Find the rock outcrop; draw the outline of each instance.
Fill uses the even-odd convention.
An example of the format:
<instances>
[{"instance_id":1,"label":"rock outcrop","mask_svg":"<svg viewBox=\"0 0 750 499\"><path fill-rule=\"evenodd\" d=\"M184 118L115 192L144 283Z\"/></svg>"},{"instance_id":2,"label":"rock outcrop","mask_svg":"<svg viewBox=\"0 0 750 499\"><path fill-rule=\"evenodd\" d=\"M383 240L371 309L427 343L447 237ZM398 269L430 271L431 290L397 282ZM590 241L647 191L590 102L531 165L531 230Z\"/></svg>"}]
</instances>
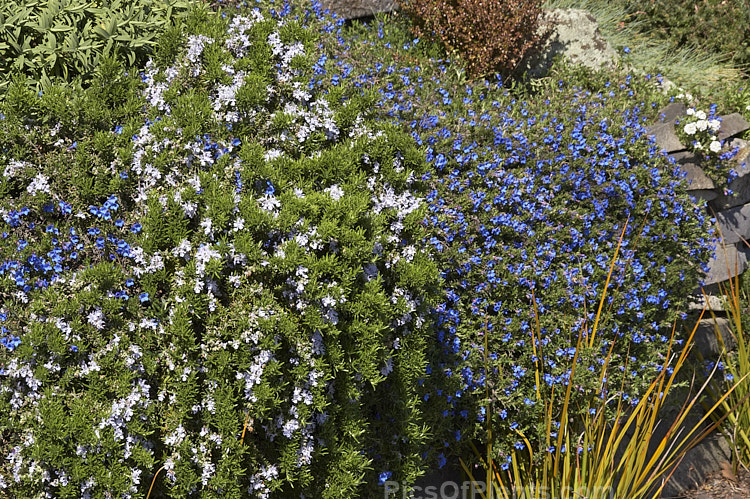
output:
<instances>
[{"instance_id":1,"label":"rock outcrop","mask_svg":"<svg viewBox=\"0 0 750 499\"><path fill-rule=\"evenodd\" d=\"M540 32L549 31L549 36L543 46L534 50L532 54L522 65L521 71L526 71L529 76L536 78L546 75L556 56L563 56L574 64L579 64L594 69L615 66L619 56L604 38L599 30L596 18L587 11L580 9L545 9L539 28ZM351 19L371 16L377 13L393 12L399 8L397 0L321 0L322 7L345 19Z\"/></svg>"},{"instance_id":2,"label":"rock outcrop","mask_svg":"<svg viewBox=\"0 0 750 499\"><path fill-rule=\"evenodd\" d=\"M732 160L732 166L739 175L736 179L727 185L717 185L706 173L699 157L680 142L675 129L675 124L688 116L686 105L677 102L669 105L660 111L660 119L647 129L659 147L673 158L675 162L686 175L689 185L688 191L697 199L705 200L708 204L708 215L716 217L717 228L722 236L726 247L717 249L715 258L708 263L709 271L704 283L710 289L715 291L719 284L747 270L750 247L743 242L750 239L750 169L747 164L748 152L748 143L738 137L750 128L750 124L738 113L720 116L721 126L717 134L719 139L724 141L724 150L737 148L739 152Z\"/></svg>"}]
</instances>

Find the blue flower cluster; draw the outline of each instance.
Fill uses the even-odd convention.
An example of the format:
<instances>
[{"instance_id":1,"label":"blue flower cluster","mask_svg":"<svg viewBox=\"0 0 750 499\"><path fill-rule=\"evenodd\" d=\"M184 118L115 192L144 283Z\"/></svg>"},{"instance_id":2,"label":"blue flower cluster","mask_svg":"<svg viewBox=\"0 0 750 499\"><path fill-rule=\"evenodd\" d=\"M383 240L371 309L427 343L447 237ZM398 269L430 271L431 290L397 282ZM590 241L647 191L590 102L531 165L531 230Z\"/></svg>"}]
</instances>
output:
<instances>
[{"instance_id":1,"label":"blue flower cluster","mask_svg":"<svg viewBox=\"0 0 750 499\"><path fill-rule=\"evenodd\" d=\"M7 257L0 262L0 276L7 274L12 277L17 288L15 294L23 302L27 301L27 294L33 289L45 289L60 278L64 273L77 270L86 262L91 263L104 259L111 261L125 261L131 258L127 232L137 233L140 225L135 223L126 231L123 219L113 220L111 215L118 207L116 195L111 195L102 207L90 206L89 212L98 219L109 223L105 233L98 225L90 225L83 234L72 227L61 230L56 224L72 217L71 205L60 200L57 208L51 203L46 203L40 213L33 212L27 207L5 213L3 219L12 232L2 231L3 255L15 255L15 259ZM38 255L39 248L46 248L46 253ZM86 214L78 213L78 218L86 218Z\"/></svg>"}]
</instances>

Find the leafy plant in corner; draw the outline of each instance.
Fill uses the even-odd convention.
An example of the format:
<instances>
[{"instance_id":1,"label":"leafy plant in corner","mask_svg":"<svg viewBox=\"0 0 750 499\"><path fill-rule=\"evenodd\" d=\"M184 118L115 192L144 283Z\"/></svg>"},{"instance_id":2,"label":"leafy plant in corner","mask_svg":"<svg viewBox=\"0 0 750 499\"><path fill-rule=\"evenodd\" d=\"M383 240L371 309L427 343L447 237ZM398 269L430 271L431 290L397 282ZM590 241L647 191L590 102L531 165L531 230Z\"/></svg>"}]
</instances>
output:
<instances>
[{"instance_id":1,"label":"leafy plant in corner","mask_svg":"<svg viewBox=\"0 0 750 499\"><path fill-rule=\"evenodd\" d=\"M160 33L176 19L185 15L192 5L199 5L189 0L116 0L110 1L92 0L28 0L20 2L4 0L0 3L0 94L4 91L12 74L21 74L33 88L48 88L52 79L72 80L78 78L85 85L93 76L102 57L113 56L131 66L144 65Z\"/></svg>"}]
</instances>

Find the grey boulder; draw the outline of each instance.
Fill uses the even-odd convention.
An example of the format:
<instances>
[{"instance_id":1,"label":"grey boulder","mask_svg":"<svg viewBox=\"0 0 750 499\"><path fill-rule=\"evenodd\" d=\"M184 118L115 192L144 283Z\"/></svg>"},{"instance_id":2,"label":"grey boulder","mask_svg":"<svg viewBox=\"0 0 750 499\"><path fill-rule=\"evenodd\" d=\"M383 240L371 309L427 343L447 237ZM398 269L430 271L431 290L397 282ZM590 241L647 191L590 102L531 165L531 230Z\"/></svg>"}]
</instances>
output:
<instances>
[{"instance_id":1,"label":"grey boulder","mask_svg":"<svg viewBox=\"0 0 750 499\"><path fill-rule=\"evenodd\" d=\"M539 30L541 34L549 29L550 35L544 44L530 57L523 63L521 69L526 71L529 77L538 78L546 76L556 56L563 55L570 63L582 65L592 69L613 68L618 57L616 53L604 38L599 30L596 18L590 12L580 9L548 9L544 11Z\"/></svg>"}]
</instances>

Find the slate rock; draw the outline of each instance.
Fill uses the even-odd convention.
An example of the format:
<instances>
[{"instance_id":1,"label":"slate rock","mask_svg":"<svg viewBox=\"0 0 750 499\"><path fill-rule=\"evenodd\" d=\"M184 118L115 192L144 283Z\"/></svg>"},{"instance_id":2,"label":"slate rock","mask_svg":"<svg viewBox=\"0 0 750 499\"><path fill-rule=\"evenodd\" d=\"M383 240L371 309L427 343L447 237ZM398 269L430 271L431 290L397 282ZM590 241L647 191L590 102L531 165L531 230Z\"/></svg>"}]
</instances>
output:
<instances>
[{"instance_id":1,"label":"slate rock","mask_svg":"<svg viewBox=\"0 0 750 499\"><path fill-rule=\"evenodd\" d=\"M717 359L723 350L717 336L717 328L726 349L731 352L736 346L736 343L731 332L729 321L726 318L720 317L703 319L698 323L694 337L695 348L706 359Z\"/></svg>"},{"instance_id":2,"label":"slate rock","mask_svg":"<svg viewBox=\"0 0 750 499\"><path fill-rule=\"evenodd\" d=\"M704 483L705 479L731 461L731 450L726 438L718 431L714 431L685 454L684 458L664 475L664 478L669 477L660 496L662 499L682 497L686 491L695 488L696 484ZM678 422L682 408L686 401L692 400L698 393L702 383L696 382L692 386L682 387L674 387L665 398L649 443L649 447L646 459L650 459L652 453L662 441L670 427L676 425L675 431L680 435L677 439L678 443L689 431L694 431L698 434L709 428L712 423L710 419L700 423L706 413L700 403L695 404L680 424ZM689 379L694 375L699 379L703 368L686 364L682 370L682 374ZM657 486L661 484L661 480L657 480Z\"/></svg>"},{"instance_id":3,"label":"slate rock","mask_svg":"<svg viewBox=\"0 0 750 499\"><path fill-rule=\"evenodd\" d=\"M546 76L556 56L563 55L570 63L588 67L592 69L614 68L618 59L618 54L609 44L600 32L596 18L590 12L580 9L545 9L538 30L541 35L549 30L550 35L543 44L521 63L520 70L525 71L530 78L538 78Z\"/></svg>"},{"instance_id":4,"label":"slate rock","mask_svg":"<svg viewBox=\"0 0 750 499\"><path fill-rule=\"evenodd\" d=\"M750 148L745 141L739 141L739 139L735 139L729 144L734 144L741 148L732 161L736 164L733 167L737 176L727 187L733 191L731 195L720 192L717 198L708 205L715 211L720 211L750 203Z\"/></svg>"},{"instance_id":5,"label":"slate rock","mask_svg":"<svg viewBox=\"0 0 750 499\"><path fill-rule=\"evenodd\" d=\"M659 123L674 123L677 118L681 117L686 115L687 108L684 103L680 102L672 102L664 108L659 111Z\"/></svg>"},{"instance_id":6,"label":"slate rock","mask_svg":"<svg viewBox=\"0 0 750 499\"><path fill-rule=\"evenodd\" d=\"M715 189L715 184L704 172L699 166L693 163L679 164L681 170L687 173L688 191L709 190L709 191Z\"/></svg>"},{"instance_id":7,"label":"slate rock","mask_svg":"<svg viewBox=\"0 0 750 499\"><path fill-rule=\"evenodd\" d=\"M731 463L732 451L725 436L715 430L687 452L682 460L676 465L672 474L668 472L663 476L670 476L661 494L662 499L670 498L685 497L685 493L695 488L697 484L702 484L712 475L725 467L727 463ZM682 435L694 428L690 424L697 424L696 418L689 418L680 426L684 431Z\"/></svg>"},{"instance_id":8,"label":"slate rock","mask_svg":"<svg viewBox=\"0 0 750 499\"><path fill-rule=\"evenodd\" d=\"M740 149L740 151L747 149L748 145L750 145L748 141L738 138L733 138L726 142L725 146L728 150L732 150L736 147ZM739 157L739 151L738 154Z\"/></svg>"},{"instance_id":9,"label":"slate rock","mask_svg":"<svg viewBox=\"0 0 750 499\"><path fill-rule=\"evenodd\" d=\"M735 138L730 143L730 149L739 148L738 152L736 154L732 159L737 165L750 164L750 143L744 140Z\"/></svg>"},{"instance_id":10,"label":"slate rock","mask_svg":"<svg viewBox=\"0 0 750 499\"><path fill-rule=\"evenodd\" d=\"M716 199L719 194L716 189L710 190L702 190L689 190L688 193L693 198L695 203L699 204L703 202L707 203Z\"/></svg>"},{"instance_id":11,"label":"slate rock","mask_svg":"<svg viewBox=\"0 0 750 499\"><path fill-rule=\"evenodd\" d=\"M344 19L353 19L363 17L372 16L378 13L387 13L398 9L398 2L395 0L321 0L321 6L323 10L329 10Z\"/></svg>"},{"instance_id":12,"label":"slate rock","mask_svg":"<svg viewBox=\"0 0 750 499\"><path fill-rule=\"evenodd\" d=\"M723 140L735 136L750 129L750 124L738 113L733 113L725 116L721 116L721 127L718 134L718 139Z\"/></svg>"},{"instance_id":13,"label":"slate rock","mask_svg":"<svg viewBox=\"0 0 750 499\"><path fill-rule=\"evenodd\" d=\"M687 180L689 185L688 190L711 190L715 189L715 183L708 177L700 166L698 158L693 153L686 151L671 154L681 170L687 174Z\"/></svg>"},{"instance_id":14,"label":"slate rock","mask_svg":"<svg viewBox=\"0 0 750 499\"><path fill-rule=\"evenodd\" d=\"M745 205L732 208L716 213L717 224L721 234L722 239L725 244L732 244L739 243L744 240L750 240L750 203Z\"/></svg>"},{"instance_id":15,"label":"slate rock","mask_svg":"<svg viewBox=\"0 0 750 499\"><path fill-rule=\"evenodd\" d=\"M658 123L647 128L647 134L654 137L656 144L663 150L669 153L685 150L685 146L680 141L674 129L674 124L670 123Z\"/></svg>"},{"instance_id":16,"label":"slate rock","mask_svg":"<svg viewBox=\"0 0 750 499\"><path fill-rule=\"evenodd\" d=\"M708 286L726 281L738 275L741 275L747 268L747 249L741 249L739 251L735 245L728 244L723 249L721 246L717 247L714 257L708 263L709 271L704 281L704 285Z\"/></svg>"}]
</instances>

